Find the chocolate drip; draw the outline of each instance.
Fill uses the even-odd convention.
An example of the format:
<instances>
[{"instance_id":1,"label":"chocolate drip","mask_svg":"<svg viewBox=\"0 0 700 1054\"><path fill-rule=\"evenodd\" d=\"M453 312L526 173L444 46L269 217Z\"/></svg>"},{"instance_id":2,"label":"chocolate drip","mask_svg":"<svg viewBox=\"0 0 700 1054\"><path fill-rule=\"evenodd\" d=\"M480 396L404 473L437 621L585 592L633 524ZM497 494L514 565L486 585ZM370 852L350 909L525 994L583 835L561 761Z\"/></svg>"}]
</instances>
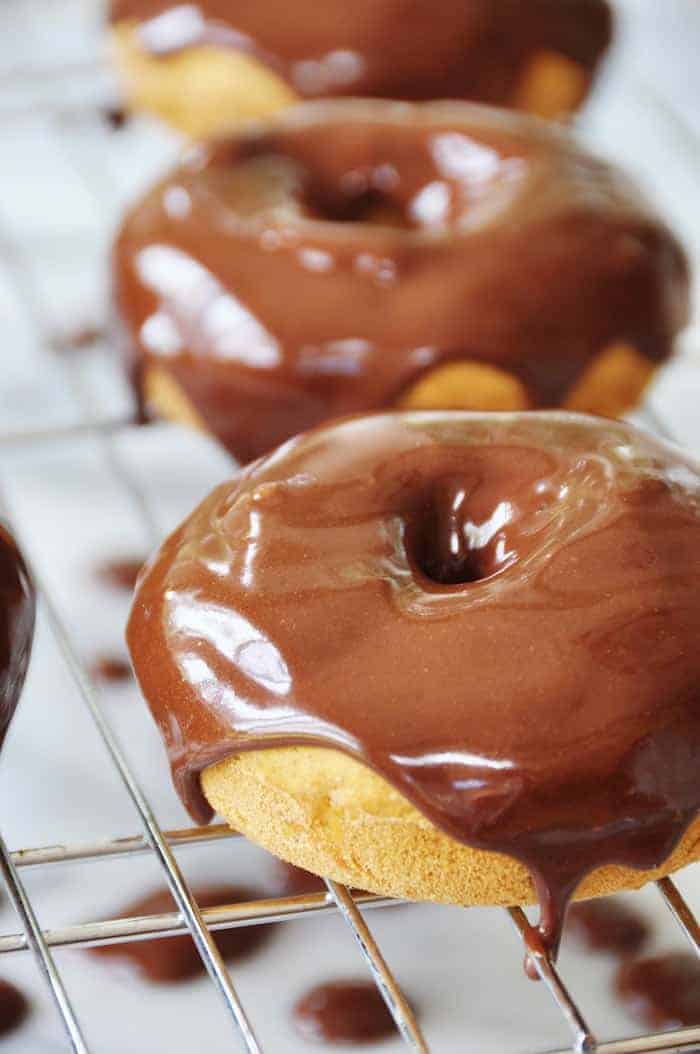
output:
<instances>
[{"instance_id":1,"label":"chocolate drip","mask_svg":"<svg viewBox=\"0 0 700 1054\"><path fill-rule=\"evenodd\" d=\"M196 777L206 765L244 750L308 743L343 749L375 768L443 831L470 846L509 854L530 868L540 903L542 932L549 949L556 952L567 903L586 874L609 863L650 870L666 860L699 810L700 683L700 475L694 462L628 426L569 414L482 415L444 412L359 418L304 435L215 490L161 549L140 583L127 634L138 678L168 746L176 785L192 814L201 821L211 814ZM414 538L446 548L437 572L428 577L416 566ZM473 545L457 559L478 559L479 575L452 572L450 539L455 531Z\"/></svg>"},{"instance_id":2,"label":"chocolate drip","mask_svg":"<svg viewBox=\"0 0 700 1054\"><path fill-rule=\"evenodd\" d=\"M592 900L575 904L571 907L567 916L566 935L571 935L588 951L612 953L621 958L627 958L638 953L650 937L649 922L638 912L633 910L620 900L606 898L601 900Z\"/></svg>"},{"instance_id":3,"label":"chocolate drip","mask_svg":"<svg viewBox=\"0 0 700 1054\"><path fill-rule=\"evenodd\" d=\"M22 557L13 539L5 527L0 524L0 747L3 742L9 725L18 704L28 665L33 635L35 615L35 599L34 590Z\"/></svg>"},{"instance_id":4,"label":"chocolate drip","mask_svg":"<svg viewBox=\"0 0 700 1054\"><path fill-rule=\"evenodd\" d=\"M229 0L205 0L185 5L169 0L113 0L111 21L136 20L140 25L141 47L155 55L205 43L251 52L284 78L301 97L346 95L406 99L473 99L506 105L514 101L520 81L533 55L550 51L574 61L589 78L611 39L611 11L605 0L531 0L526 5L519 0L438 0L430 5L421 0L356 0L351 10L343 0L325 0L322 13L314 0L296 3L292 11L284 0L232 4Z\"/></svg>"},{"instance_id":5,"label":"chocolate drip","mask_svg":"<svg viewBox=\"0 0 700 1054\"><path fill-rule=\"evenodd\" d=\"M371 982L338 980L317 985L299 999L294 1008L294 1022L304 1038L318 1042L361 1044L381 1039L395 1031L393 1020L376 986Z\"/></svg>"},{"instance_id":6,"label":"chocolate drip","mask_svg":"<svg viewBox=\"0 0 700 1054\"><path fill-rule=\"evenodd\" d=\"M0 980L0 1036L4 1036L16 1030L23 1022L27 1016L29 1009L29 1004L24 994L13 984L6 980Z\"/></svg>"},{"instance_id":7,"label":"chocolate drip","mask_svg":"<svg viewBox=\"0 0 700 1054\"><path fill-rule=\"evenodd\" d=\"M125 221L114 251L114 277L121 343L140 395L152 369L168 375L206 426L240 461L248 461L295 434L336 416L394 406L414 383L436 367L465 360L494 367L517 379L532 407L560 406L603 351L622 344L657 365L670 354L674 335L687 318L688 271L681 248L622 175L584 152L567 134L538 122L466 104L409 105L343 102L310 105L276 125L197 152L150 192Z\"/></svg>"},{"instance_id":8,"label":"chocolate drip","mask_svg":"<svg viewBox=\"0 0 700 1054\"><path fill-rule=\"evenodd\" d=\"M90 954L110 958L125 959L132 963L145 978L152 982L162 984L176 983L190 980L204 972L204 964L190 936L153 939L128 943L107 945L90 949ZM250 956L263 944L269 935L270 926L243 926L216 932L214 936L222 956L227 960L241 960ZM200 907L211 907L259 899L263 895L251 888L223 885L200 887L193 889L195 898ZM117 917L158 915L176 910L176 904L168 891L164 890L147 895L124 908Z\"/></svg>"},{"instance_id":9,"label":"chocolate drip","mask_svg":"<svg viewBox=\"0 0 700 1054\"><path fill-rule=\"evenodd\" d=\"M615 990L630 1012L647 1026L656 1029L667 1029L700 1024L700 963L695 955L680 952L627 963L620 967L615 980Z\"/></svg>"}]
</instances>

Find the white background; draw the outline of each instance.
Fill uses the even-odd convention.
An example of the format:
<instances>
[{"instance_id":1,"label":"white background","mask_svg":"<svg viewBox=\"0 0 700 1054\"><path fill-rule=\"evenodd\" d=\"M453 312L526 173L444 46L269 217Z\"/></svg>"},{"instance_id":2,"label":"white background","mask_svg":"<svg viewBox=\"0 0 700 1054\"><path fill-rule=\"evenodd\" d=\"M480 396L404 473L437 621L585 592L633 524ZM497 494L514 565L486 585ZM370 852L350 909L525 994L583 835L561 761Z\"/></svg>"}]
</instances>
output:
<instances>
[{"instance_id":1,"label":"white background","mask_svg":"<svg viewBox=\"0 0 700 1054\"><path fill-rule=\"evenodd\" d=\"M175 139L148 121L135 121L115 134L95 118L93 104L110 86L102 69L101 11L86 0L1 0L0 23L0 429L73 424L84 416L70 384L81 384L91 415L117 417L129 407L129 395L107 347L77 358L69 370L45 347L45 336L105 319L107 246L122 207L177 150ZM503 912L407 905L367 916L419 1015L435 1052L533 1053L567 1045L567 1031L543 989L523 979L519 944ZM700 4L692 0L629 0L620 6L620 37L596 96L581 121L583 135L638 176L700 262ZM0 480L23 542L57 600L83 656L89 661L98 650L120 650L128 599L96 582L93 566L102 559L147 551L144 527L107 471L100 443L84 438L0 451ZM101 747L41 616L28 686L0 764L0 827L11 848L137 833L138 819ZM153 987L70 950L56 955L93 1049L108 1054L201 1049L213 1054L237 1049L222 1007L206 979L175 989ZM364 966L339 917L280 924L260 955L233 970L236 982L266 1050L291 1054L308 1049L289 1029L289 1006L307 985L329 977L362 975ZM118 449L148 490L159 529L166 530L231 468L224 455L203 439L166 426L121 435ZM141 860L61 867L23 873L44 926L110 917L130 898L159 883L154 863ZM188 823L170 785L160 744L136 690L130 685L105 690L102 702L165 828ZM650 402L668 430L688 446L700 452L700 334L691 328L682 342L682 354L657 383ZM628 1035L637 1027L606 994L613 962L564 949L561 969L600 1037ZM57 1020L30 957L22 953L0 958L0 976L15 978L31 995L34 1012L24 1029L0 1044L10 1054L62 1050ZM179 855L188 876L257 882L272 891L272 860L240 840ZM680 940L652 889L634 897L654 921L656 947L679 947ZM692 901L700 907L700 883L691 869L680 881ZM5 899L0 907L0 932L15 932L19 926ZM380 1047L388 1054L404 1048L392 1039Z\"/></svg>"}]
</instances>

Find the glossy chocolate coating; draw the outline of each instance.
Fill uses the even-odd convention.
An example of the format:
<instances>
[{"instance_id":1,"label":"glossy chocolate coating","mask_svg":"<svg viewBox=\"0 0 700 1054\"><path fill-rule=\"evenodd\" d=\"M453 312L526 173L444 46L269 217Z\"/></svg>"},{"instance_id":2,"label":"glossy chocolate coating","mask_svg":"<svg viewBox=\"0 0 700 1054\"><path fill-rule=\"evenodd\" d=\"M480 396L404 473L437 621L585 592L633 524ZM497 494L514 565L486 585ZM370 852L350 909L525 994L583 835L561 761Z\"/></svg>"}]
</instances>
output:
<instances>
[{"instance_id":1,"label":"glossy chocolate coating","mask_svg":"<svg viewBox=\"0 0 700 1054\"><path fill-rule=\"evenodd\" d=\"M294 1008L294 1020L297 1028L306 1039L318 1042L360 1044L379 1040L395 1031L395 1026L390 1013L375 984L370 981L342 981L338 980L317 985L300 997Z\"/></svg>"},{"instance_id":2,"label":"glossy chocolate coating","mask_svg":"<svg viewBox=\"0 0 700 1054\"><path fill-rule=\"evenodd\" d=\"M666 1029L700 1024L700 963L695 955L684 952L679 952L627 963L620 968L615 979L615 991L630 1012L647 1026L656 1029Z\"/></svg>"},{"instance_id":3,"label":"glossy chocolate coating","mask_svg":"<svg viewBox=\"0 0 700 1054\"><path fill-rule=\"evenodd\" d=\"M34 590L22 557L9 531L0 523L0 747L4 739L9 725L19 701L29 661L35 621L35 597Z\"/></svg>"},{"instance_id":4,"label":"glossy chocolate coating","mask_svg":"<svg viewBox=\"0 0 700 1054\"><path fill-rule=\"evenodd\" d=\"M19 1027L27 1016L29 1009L29 1004L24 994L15 985L8 981L0 979L0 1036L4 1037Z\"/></svg>"},{"instance_id":5,"label":"glossy chocolate coating","mask_svg":"<svg viewBox=\"0 0 700 1054\"><path fill-rule=\"evenodd\" d=\"M188 935L101 946L90 950L90 954L108 958L125 959L132 963L145 978L152 982L162 984L177 983L193 979L205 971L204 965L193 941ZM215 932L216 943L225 960L241 960L253 954L268 939L270 927L250 925ZM199 906L205 908L260 899L261 893L242 887L223 885L195 888L193 892ZM119 917L147 916L176 911L175 901L166 889L148 895L130 904L120 912Z\"/></svg>"},{"instance_id":6,"label":"glossy chocolate coating","mask_svg":"<svg viewBox=\"0 0 700 1054\"><path fill-rule=\"evenodd\" d=\"M622 959L637 954L648 940L650 935L650 925L643 915L629 907L626 903L617 899L606 898L581 902L573 905L569 911L566 922L566 935L574 936L581 945L588 951L613 953Z\"/></svg>"},{"instance_id":7,"label":"glossy chocolate coating","mask_svg":"<svg viewBox=\"0 0 700 1054\"><path fill-rule=\"evenodd\" d=\"M227 45L252 53L282 76L301 97L352 95L416 100L445 98L470 99L506 105L513 101L529 60L539 52L553 52L574 61L589 77L611 40L611 12L605 0L462 0L356 0L351 6L344 0L308 0L291 5L285 0L205 0L185 5L172 0L112 0L111 20L135 20L141 24L141 44L156 55L199 44Z\"/></svg>"},{"instance_id":8,"label":"glossy chocolate coating","mask_svg":"<svg viewBox=\"0 0 700 1054\"><path fill-rule=\"evenodd\" d=\"M169 750L176 785L195 818L210 816L197 776L206 765L243 750L291 744L335 746L376 768L446 833L474 847L505 852L530 867L542 907L544 936L555 945L569 896L587 873L609 862L650 869L665 860L700 807L700 650L700 472L690 459L626 425L564 413L484 414L437 412L357 418L298 437L216 489L150 560L139 582L127 636L137 675Z\"/></svg>"},{"instance_id":9,"label":"glossy chocolate coating","mask_svg":"<svg viewBox=\"0 0 700 1054\"><path fill-rule=\"evenodd\" d=\"M243 134L214 148L196 151L137 205L122 227L114 253L115 296L128 360L137 382L151 365L170 373L212 433L242 462L262 454L288 437L337 415L391 407L408 387L438 364L465 359L501 368L521 380L534 407L559 406L594 359L611 344L628 344L654 363L663 361L687 316L688 274L682 250L623 175L586 153L566 132L538 121L467 104L403 104L338 102L302 106L269 129Z\"/></svg>"}]
</instances>

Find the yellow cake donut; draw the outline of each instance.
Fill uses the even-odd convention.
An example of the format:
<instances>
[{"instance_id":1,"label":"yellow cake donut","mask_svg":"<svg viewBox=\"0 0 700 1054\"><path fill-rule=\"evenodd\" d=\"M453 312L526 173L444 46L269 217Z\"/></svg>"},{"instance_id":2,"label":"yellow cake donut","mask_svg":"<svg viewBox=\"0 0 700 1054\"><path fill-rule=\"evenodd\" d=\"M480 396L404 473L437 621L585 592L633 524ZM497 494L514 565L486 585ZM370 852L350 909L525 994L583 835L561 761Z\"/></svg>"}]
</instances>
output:
<instances>
[{"instance_id":1,"label":"yellow cake donut","mask_svg":"<svg viewBox=\"0 0 700 1054\"><path fill-rule=\"evenodd\" d=\"M444 0L427 5L423 0L358 0L350 12L343 0L326 1L322 19L313 0L290 5L279 0L260 0L255 5L226 0L204 0L195 7L168 0L112 0L110 36L112 51L131 108L153 113L195 139L217 135L250 118L263 118L302 99L346 95L418 100L449 98L477 100L511 107L552 119L572 113L584 101L611 36L611 14L606 0L532 0L527 5L507 0L470 0L460 5Z\"/></svg>"},{"instance_id":2,"label":"yellow cake donut","mask_svg":"<svg viewBox=\"0 0 700 1054\"><path fill-rule=\"evenodd\" d=\"M460 904L512 905L540 901L542 934L555 952L569 900L635 888L700 857L700 655L695 645L700 626L700 469L695 462L627 425L572 413L411 412L345 419L291 440L217 488L164 544L144 569L129 620L128 641L140 685L165 738L177 787L192 814L202 821L216 811L249 838L297 866L379 894Z\"/></svg>"},{"instance_id":3,"label":"yellow cake donut","mask_svg":"<svg viewBox=\"0 0 700 1054\"><path fill-rule=\"evenodd\" d=\"M444 834L385 780L359 762L336 751L306 747L249 752L229 758L205 770L201 776L203 792L216 813L251 840L290 863L355 888L406 899L466 905L505 906L533 904L537 900L530 873L523 864L506 855L471 848ZM638 888L700 859L700 817L694 821L672 854L657 868L644 871L609 864L586 876L574 894L579 900Z\"/></svg>"},{"instance_id":4,"label":"yellow cake donut","mask_svg":"<svg viewBox=\"0 0 700 1054\"><path fill-rule=\"evenodd\" d=\"M240 461L249 461L290 436L335 416L386 408L520 411L554 406L617 417L635 406L658 366L671 355L675 335L687 320L689 277L683 249L624 174L594 157L559 126L469 103L413 104L360 99L305 104L272 121L190 154L132 208L116 238L113 261L115 303L129 371L146 412L207 429Z\"/></svg>"}]
</instances>

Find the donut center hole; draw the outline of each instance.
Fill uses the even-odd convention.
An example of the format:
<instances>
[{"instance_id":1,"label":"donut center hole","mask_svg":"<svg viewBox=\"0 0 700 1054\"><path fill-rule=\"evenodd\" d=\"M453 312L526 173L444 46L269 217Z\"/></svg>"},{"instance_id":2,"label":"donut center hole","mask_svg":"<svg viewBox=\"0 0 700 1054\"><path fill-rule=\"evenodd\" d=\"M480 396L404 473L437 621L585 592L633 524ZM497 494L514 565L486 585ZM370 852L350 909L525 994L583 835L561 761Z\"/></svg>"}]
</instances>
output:
<instances>
[{"instance_id":1,"label":"donut center hole","mask_svg":"<svg viewBox=\"0 0 700 1054\"><path fill-rule=\"evenodd\" d=\"M354 223L380 225L401 228L408 228L414 225L409 220L402 205L386 193L374 188L368 188L355 193L325 193L319 189L307 190L305 197L305 205L315 217L335 223Z\"/></svg>"},{"instance_id":2,"label":"donut center hole","mask_svg":"<svg viewBox=\"0 0 700 1054\"><path fill-rule=\"evenodd\" d=\"M508 515L505 504L499 505L485 522L475 522L470 513L469 500L479 481L459 477L450 477L435 484L425 504L407 529L406 540L409 559L424 577L435 583L453 586L478 582L496 573L503 566L504 547L501 532Z\"/></svg>"}]
</instances>

